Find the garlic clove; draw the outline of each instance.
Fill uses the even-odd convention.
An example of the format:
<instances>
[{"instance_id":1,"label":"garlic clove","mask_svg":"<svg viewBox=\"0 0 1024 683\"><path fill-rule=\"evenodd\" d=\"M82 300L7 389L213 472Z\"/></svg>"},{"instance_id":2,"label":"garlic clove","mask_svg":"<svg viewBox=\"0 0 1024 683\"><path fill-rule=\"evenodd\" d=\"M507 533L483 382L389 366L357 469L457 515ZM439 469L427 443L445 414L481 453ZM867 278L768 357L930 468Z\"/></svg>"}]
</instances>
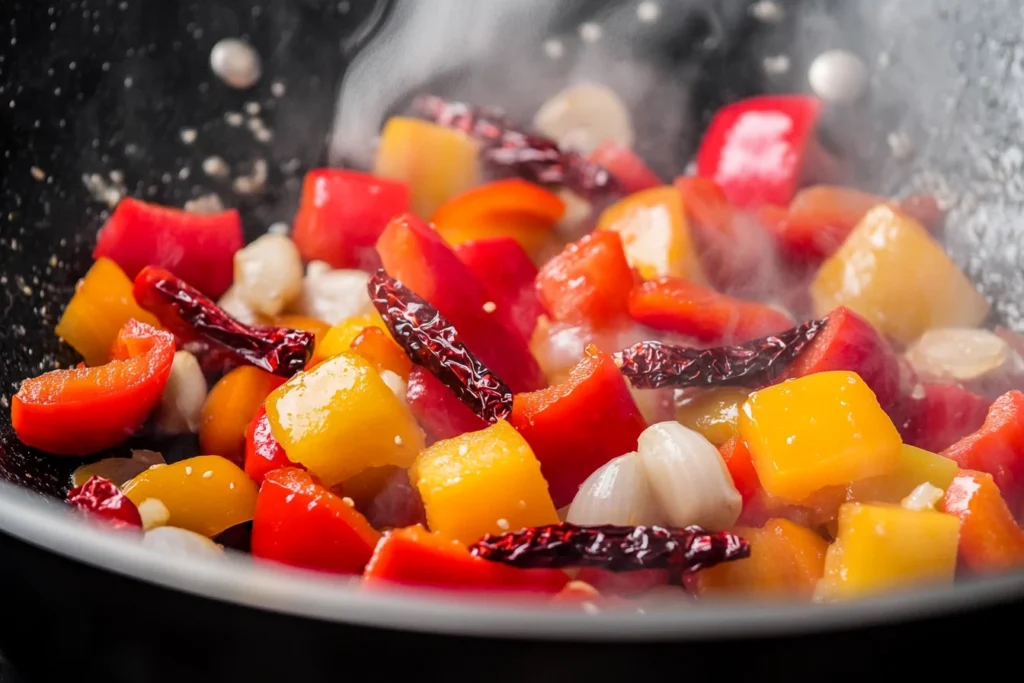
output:
<instances>
[{"instance_id":1,"label":"garlic clove","mask_svg":"<svg viewBox=\"0 0 1024 683\"><path fill-rule=\"evenodd\" d=\"M146 498L138 507L142 523L143 529L147 531L158 527L165 526L170 518L170 513L167 507L159 499L153 498Z\"/></svg>"},{"instance_id":2,"label":"garlic clove","mask_svg":"<svg viewBox=\"0 0 1024 683\"><path fill-rule=\"evenodd\" d=\"M663 523L664 517L657 505L647 475L637 453L633 452L613 459L597 470L586 479L572 502L566 515L566 521L580 525L614 524L631 526L638 525L657 525Z\"/></svg>"},{"instance_id":3,"label":"garlic clove","mask_svg":"<svg viewBox=\"0 0 1024 683\"><path fill-rule=\"evenodd\" d=\"M216 304L231 317L240 322L247 324L260 324L263 322L258 314L242 299L238 286L234 283L221 297Z\"/></svg>"},{"instance_id":4,"label":"garlic clove","mask_svg":"<svg viewBox=\"0 0 1024 683\"><path fill-rule=\"evenodd\" d=\"M742 499L717 449L706 438L676 422L663 422L651 426L642 432L638 441L639 456L657 501L671 525L681 527L697 525L713 530L729 528L736 523L742 508Z\"/></svg>"},{"instance_id":5,"label":"garlic clove","mask_svg":"<svg viewBox=\"0 0 1024 683\"><path fill-rule=\"evenodd\" d=\"M303 268L301 256L294 242L286 236L278 234L264 234L234 255L234 284L241 299L256 312L268 316L277 316L300 295L303 283Z\"/></svg>"},{"instance_id":6,"label":"garlic clove","mask_svg":"<svg viewBox=\"0 0 1024 683\"><path fill-rule=\"evenodd\" d=\"M202 406L207 396L207 383L201 367L195 356L187 351L182 350L175 353L170 375L156 410L154 420L156 430L163 434L197 433Z\"/></svg>"},{"instance_id":7,"label":"garlic clove","mask_svg":"<svg viewBox=\"0 0 1024 683\"><path fill-rule=\"evenodd\" d=\"M618 95L608 87L593 83L583 83L566 88L547 101L535 115L534 126L540 132L554 139L562 147L588 155L604 142L612 141L627 147L632 147L634 134L628 108Z\"/></svg>"},{"instance_id":8,"label":"garlic clove","mask_svg":"<svg viewBox=\"0 0 1024 683\"><path fill-rule=\"evenodd\" d=\"M296 305L296 312L334 325L344 320L366 312L372 306L367 288L368 273L358 270L332 269L327 263L314 261L307 265L306 275L302 282L302 290Z\"/></svg>"},{"instance_id":9,"label":"garlic clove","mask_svg":"<svg viewBox=\"0 0 1024 683\"><path fill-rule=\"evenodd\" d=\"M944 328L931 330L922 335L906 352L905 357L918 374L927 378L958 381L969 381L978 379L1002 368L1012 360L1012 351L1005 340L988 330L964 328Z\"/></svg>"},{"instance_id":10,"label":"garlic clove","mask_svg":"<svg viewBox=\"0 0 1024 683\"><path fill-rule=\"evenodd\" d=\"M142 539L143 546L148 547L165 554L193 557L201 556L218 557L223 557L223 548L209 538L185 529L167 526L159 526L145 532Z\"/></svg>"}]
</instances>

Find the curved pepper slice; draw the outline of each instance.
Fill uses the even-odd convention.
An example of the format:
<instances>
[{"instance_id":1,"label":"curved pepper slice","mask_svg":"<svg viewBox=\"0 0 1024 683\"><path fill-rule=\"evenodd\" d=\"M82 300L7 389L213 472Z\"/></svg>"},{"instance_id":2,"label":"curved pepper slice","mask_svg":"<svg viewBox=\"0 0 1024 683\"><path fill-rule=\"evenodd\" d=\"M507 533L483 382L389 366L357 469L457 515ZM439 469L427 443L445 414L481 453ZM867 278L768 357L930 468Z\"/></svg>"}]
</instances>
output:
<instances>
[{"instance_id":1,"label":"curved pepper slice","mask_svg":"<svg viewBox=\"0 0 1024 683\"><path fill-rule=\"evenodd\" d=\"M732 204L741 207L755 207L765 203L787 206L800 186L808 153L816 147L816 132L821 105L817 98L799 95L778 95L753 97L722 108L715 115L704 135L697 154L697 169L700 176L712 179L719 184Z\"/></svg>"},{"instance_id":2,"label":"curved pepper slice","mask_svg":"<svg viewBox=\"0 0 1024 683\"><path fill-rule=\"evenodd\" d=\"M991 475L1002 494L1013 504L1024 494L1024 392L1012 391L997 398L989 408L987 416L981 428L946 449L942 455L956 461L962 468L981 471Z\"/></svg>"},{"instance_id":3,"label":"curved pepper slice","mask_svg":"<svg viewBox=\"0 0 1024 683\"><path fill-rule=\"evenodd\" d=\"M673 332L694 338L702 342L725 344L741 343L779 332L793 327L793 320L768 305L743 300L719 293L712 289L676 278L662 278L643 283L630 292L628 300L629 313L634 320L653 329Z\"/></svg>"},{"instance_id":4,"label":"curved pepper slice","mask_svg":"<svg viewBox=\"0 0 1024 683\"><path fill-rule=\"evenodd\" d=\"M381 536L353 506L321 485L308 472L294 468L287 468L268 473L257 495L252 531L251 552L254 557L298 567L336 573L353 574L362 572Z\"/></svg>"},{"instance_id":5,"label":"curved pepper slice","mask_svg":"<svg viewBox=\"0 0 1024 683\"><path fill-rule=\"evenodd\" d=\"M259 485L268 473L278 469L289 467L304 469L302 465L294 464L287 456L283 448L272 434L265 407L261 405L246 431L245 440L244 472Z\"/></svg>"},{"instance_id":6,"label":"curved pepper slice","mask_svg":"<svg viewBox=\"0 0 1024 683\"><path fill-rule=\"evenodd\" d=\"M638 437L647 425L633 398L628 385L611 357L590 344L585 356L571 371L565 382L539 391L515 396L511 422L530 445L541 464L541 468L556 507L561 507L570 503L583 482L590 474L613 458L636 450Z\"/></svg>"},{"instance_id":7,"label":"curved pepper slice","mask_svg":"<svg viewBox=\"0 0 1024 683\"><path fill-rule=\"evenodd\" d=\"M603 143L590 154L589 161L607 170L619 183L627 194L631 194L663 185L663 183L656 173L650 169L640 156L628 147L610 140Z\"/></svg>"},{"instance_id":8,"label":"curved pepper slice","mask_svg":"<svg viewBox=\"0 0 1024 683\"><path fill-rule=\"evenodd\" d=\"M146 266L162 267L188 282L208 296L218 299L233 282L234 253L243 247L242 227L238 212L234 209L212 214L199 214L125 198L119 203L99 234L93 258L107 257L117 263L129 278L134 278Z\"/></svg>"},{"instance_id":9,"label":"curved pepper slice","mask_svg":"<svg viewBox=\"0 0 1024 683\"><path fill-rule=\"evenodd\" d=\"M438 232L450 246L456 246L468 241L500 237L511 237L533 256L547 243L549 236L565 212L565 203L555 194L541 187L517 178L492 182L465 192L451 199L438 209L431 220Z\"/></svg>"},{"instance_id":10,"label":"curved pepper slice","mask_svg":"<svg viewBox=\"0 0 1024 683\"><path fill-rule=\"evenodd\" d=\"M354 268L370 272L379 267L379 258L375 249L376 241L387 224L394 216L407 212L410 204L409 189L405 183L351 170L335 169L313 169L306 174L299 208L293 223L292 237L304 261L325 261L335 268Z\"/></svg>"},{"instance_id":11,"label":"curved pepper slice","mask_svg":"<svg viewBox=\"0 0 1024 683\"><path fill-rule=\"evenodd\" d=\"M538 269L521 245L509 236L462 243L455 247L455 253L492 295L495 304L508 310L517 328L526 339L530 339L537 325L538 318L545 312L536 293L535 284Z\"/></svg>"},{"instance_id":12,"label":"curved pepper slice","mask_svg":"<svg viewBox=\"0 0 1024 683\"><path fill-rule=\"evenodd\" d=\"M568 582L568 575L560 570L534 569L528 570L518 569L472 556L463 544L426 531L421 525L391 531L379 543L363 574L363 585L368 589L384 588L389 584L463 590L492 590L557 594Z\"/></svg>"},{"instance_id":13,"label":"curved pepper slice","mask_svg":"<svg viewBox=\"0 0 1024 683\"><path fill-rule=\"evenodd\" d=\"M491 297L488 291L428 224L410 214L394 219L385 230L377 244L384 266L388 273L435 306L458 330L468 348L515 391L529 391L546 385L545 378L524 337L518 332L509 311L490 307Z\"/></svg>"},{"instance_id":14,"label":"curved pepper slice","mask_svg":"<svg viewBox=\"0 0 1024 683\"><path fill-rule=\"evenodd\" d=\"M67 455L84 455L117 445L136 432L159 401L170 374L175 348L172 335L131 319L122 329L115 343L111 362L103 366L53 371L25 381L12 399L11 414L12 424L17 435L26 444L54 454Z\"/></svg>"},{"instance_id":15,"label":"curved pepper slice","mask_svg":"<svg viewBox=\"0 0 1024 683\"><path fill-rule=\"evenodd\" d=\"M941 508L947 513L957 516L961 520L959 547L959 553L963 562L973 570L978 572L1014 569L1024 565L1024 533L1005 502L991 474L964 469L959 471L946 491Z\"/></svg>"},{"instance_id":16,"label":"curved pepper slice","mask_svg":"<svg viewBox=\"0 0 1024 683\"><path fill-rule=\"evenodd\" d=\"M573 323L587 323L595 329L607 328L625 317L630 289L637 278L629 265L620 235L613 231L598 231L590 234L571 244L544 265L538 273L536 285L540 301L556 320Z\"/></svg>"}]
</instances>

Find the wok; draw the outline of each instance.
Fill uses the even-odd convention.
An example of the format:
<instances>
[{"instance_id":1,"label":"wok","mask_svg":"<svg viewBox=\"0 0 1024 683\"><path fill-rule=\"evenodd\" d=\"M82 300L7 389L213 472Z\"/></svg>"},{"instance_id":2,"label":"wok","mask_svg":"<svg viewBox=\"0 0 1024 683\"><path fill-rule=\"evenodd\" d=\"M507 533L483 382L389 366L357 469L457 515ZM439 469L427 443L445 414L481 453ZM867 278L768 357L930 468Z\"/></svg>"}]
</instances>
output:
<instances>
[{"instance_id":1,"label":"wok","mask_svg":"<svg viewBox=\"0 0 1024 683\"><path fill-rule=\"evenodd\" d=\"M635 614L587 614L413 593L367 595L337 579L253 566L240 556L216 564L162 556L72 517L60 501L76 461L44 456L21 445L10 432L8 400L23 378L78 360L52 333L61 311L88 263L106 207L87 191L83 176L121 171L129 194L177 206L212 189L241 209L249 238L293 214L303 170L358 155L358 133L423 89L467 98L504 91L503 105L528 111L573 74L558 71L569 59L542 61L539 40L558 35L572 55L592 49L575 32L582 20L633 6L625 2L566 2L511 26L490 46L440 29L419 39L465 45L464 54L402 66L397 56L413 48L388 32L404 7L385 2L79 0L4 3L0 34L0 312L0 596L0 649L26 681L85 675L108 681L333 680L369 669L389 678L560 681L625 677L680 676L860 678L911 665L921 675L948 671L950 661L936 644L956 642L964 653L990 644L995 623L1024 615L1024 576L1014 575L835 607L737 604ZM852 0L785 2L782 22L759 21L743 1L662 1L659 22L604 30L608 79L629 79L624 62L650 67L657 77L636 90L639 147L665 175L678 171L693 152L702 124L720 104L757 92L805 90L807 61L823 48L845 47L863 56L873 72L870 94L857 105L830 110L825 132L867 188L890 193L934 191L951 207L945 238L953 255L991 299L1001 320L1021 330L1024 152L1019 145L1024 78L1021 10L1014 0ZM240 36L248 38L263 56L263 79L250 91L229 90L209 73L208 54L217 39ZM241 166L263 158L270 177L261 193L240 195L200 172L202 160L213 153ZM224 122L225 111L244 111L248 102L258 102L275 139L262 146ZM360 81L365 89L341 113L367 110L329 141L338 89ZM536 81L508 71L511 50L536 67ZM181 439L156 445L171 459L195 446ZM790 69L765 69L764 57L787 55ZM501 0L476 0L473 12L496 12ZM182 129L196 129L196 142L185 145Z\"/></svg>"}]
</instances>

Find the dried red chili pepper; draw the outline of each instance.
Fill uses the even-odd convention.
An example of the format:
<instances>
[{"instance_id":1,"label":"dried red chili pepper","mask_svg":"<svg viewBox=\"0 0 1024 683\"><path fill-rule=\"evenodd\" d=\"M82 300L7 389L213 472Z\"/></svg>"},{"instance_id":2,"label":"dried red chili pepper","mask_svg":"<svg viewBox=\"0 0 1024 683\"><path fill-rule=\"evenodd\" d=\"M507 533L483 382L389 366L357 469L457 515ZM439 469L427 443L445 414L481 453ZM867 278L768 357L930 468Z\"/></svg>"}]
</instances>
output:
<instances>
[{"instance_id":1,"label":"dried red chili pepper","mask_svg":"<svg viewBox=\"0 0 1024 683\"><path fill-rule=\"evenodd\" d=\"M747 540L728 532L710 532L698 526L691 526L681 529L652 526L626 526L606 525L582 527L567 522L487 536L469 548L475 556L521 568L548 568L593 567L616 572L652 569L668 569L677 572L690 572L749 556L750 548Z\"/></svg>"},{"instance_id":2,"label":"dried red chili pepper","mask_svg":"<svg viewBox=\"0 0 1024 683\"><path fill-rule=\"evenodd\" d=\"M134 281L133 294L140 306L156 315L164 327L186 342L201 341L208 343L212 348L225 351L240 361L280 376L289 377L302 370L312 355L315 336L311 332L268 326L244 324L232 318L212 301L182 280L162 268L148 267L140 272Z\"/></svg>"},{"instance_id":3,"label":"dried red chili pepper","mask_svg":"<svg viewBox=\"0 0 1024 683\"><path fill-rule=\"evenodd\" d=\"M67 499L70 504L91 514L102 518L120 528L142 528L142 522L140 514L134 503L124 495L114 483L104 478L94 475L82 485L69 491Z\"/></svg>"},{"instance_id":4,"label":"dried red chili pepper","mask_svg":"<svg viewBox=\"0 0 1024 683\"><path fill-rule=\"evenodd\" d=\"M510 388L475 356L460 339L456 328L430 304L380 268L367 282L370 298L395 338L414 362L430 371L481 418L492 423L509 417L512 410L513 394Z\"/></svg>"},{"instance_id":5,"label":"dried red chili pepper","mask_svg":"<svg viewBox=\"0 0 1024 683\"><path fill-rule=\"evenodd\" d=\"M811 320L789 330L738 345L703 349L671 345L656 341L645 341L618 352L614 357L622 372L636 389L651 389L670 387L719 386L736 385L754 387L770 384L805 349L824 326L826 320Z\"/></svg>"},{"instance_id":6,"label":"dried red chili pepper","mask_svg":"<svg viewBox=\"0 0 1024 683\"><path fill-rule=\"evenodd\" d=\"M516 176L537 184L563 186L591 201L624 195L622 187L615 177L604 168L588 160L580 154L563 149L551 139L524 131L509 121L500 109L489 107L479 107L459 102L450 102L435 96L426 95L415 99L412 113L443 126L463 131L481 143L483 160L494 174Z\"/></svg>"}]
</instances>

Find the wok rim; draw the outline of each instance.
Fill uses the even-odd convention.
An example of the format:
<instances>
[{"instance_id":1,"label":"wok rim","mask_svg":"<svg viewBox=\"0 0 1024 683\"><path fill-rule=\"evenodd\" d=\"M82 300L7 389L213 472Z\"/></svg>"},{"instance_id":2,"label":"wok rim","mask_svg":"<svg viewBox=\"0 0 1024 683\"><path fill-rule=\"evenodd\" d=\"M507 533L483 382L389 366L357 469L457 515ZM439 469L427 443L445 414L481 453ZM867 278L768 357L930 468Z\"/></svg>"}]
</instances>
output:
<instances>
[{"instance_id":1,"label":"wok rim","mask_svg":"<svg viewBox=\"0 0 1024 683\"><path fill-rule=\"evenodd\" d=\"M793 636L920 620L990 606L1024 596L1024 571L947 587L915 590L907 593L834 605L730 603L690 607L676 611L653 611L641 614L610 611L590 612L503 601L485 596L399 589L376 593L359 589L357 582L309 571L262 565L230 552L221 562L167 555L142 546L125 532L100 527L62 504L50 501L8 482L0 482L0 531L32 545L80 563L165 588L217 601L299 617L358 626L436 634L510 639L643 642Z\"/></svg>"}]
</instances>

